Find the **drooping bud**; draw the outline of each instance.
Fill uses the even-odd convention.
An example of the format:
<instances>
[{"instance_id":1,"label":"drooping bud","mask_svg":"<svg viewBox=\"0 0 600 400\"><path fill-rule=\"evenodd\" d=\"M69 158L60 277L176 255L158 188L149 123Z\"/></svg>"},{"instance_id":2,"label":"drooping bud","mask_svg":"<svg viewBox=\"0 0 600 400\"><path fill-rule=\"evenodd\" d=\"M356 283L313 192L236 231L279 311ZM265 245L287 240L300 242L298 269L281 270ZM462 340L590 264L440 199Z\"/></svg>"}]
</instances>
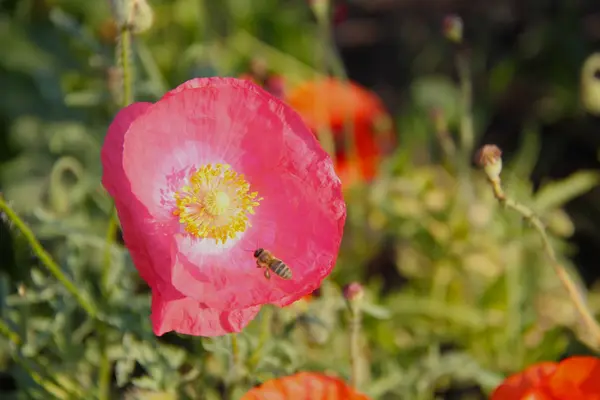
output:
<instances>
[{"instance_id":1,"label":"drooping bud","mask_svg":"<svg viewBox=\"0 0 600 400\"><path fill-rule=\"evenodd\" d=\"M461 43L463 39L463 22L460 16L456 15L449 15L444 18L443 25L443 32L446 38L453 42L457 43Z\"/></svg>"},{"instance_id":2,"label":"drooping bud","mask_svg":"<svg viewBox=\"0 0 600 400\"><path fill-rule=\"evenodd\" d=\"M496 181L499 179L502 169L502 157L501 159L502 152L498 146L494 145L483 145L476 154L475 159L476 164L480 167L483 168L486 174L491 181Z\"/></svg>"},{"instance_id":3,"label":"drooping bud","mask_svg":"<svg viewBox=\"0 0 600 400\"><path fill-rule=\"evenodd\" d=\"M308 0L310 6L318 21L325 21L329 18L330 4L330 0Z\"/></svg>"},{"instance_id":4,"label":"drooping bud","mask_svg":"<svg viewBox=\"0 0 600 400\"><path fill-rule=\"evenodd\" d=\"M154 19L154 15L152 9L146 0L127 0L118 2L114 0L111 2L114 11L120 24L126 26L134 34L138 34L147 31L152 26Z\"/></svg>"},{"instance_id":5,"label":"drooping bud","mask_svg":"<svg viewBox=\"0 0 600 400\"><path fill-rule=\"evenodd\" d=\"M360 283L356 282L352 282L343 288L343 292L344 298L350 302L356 302L361 300L364 296L364 291L363 287Z\"/></svg>"}]
</instances>

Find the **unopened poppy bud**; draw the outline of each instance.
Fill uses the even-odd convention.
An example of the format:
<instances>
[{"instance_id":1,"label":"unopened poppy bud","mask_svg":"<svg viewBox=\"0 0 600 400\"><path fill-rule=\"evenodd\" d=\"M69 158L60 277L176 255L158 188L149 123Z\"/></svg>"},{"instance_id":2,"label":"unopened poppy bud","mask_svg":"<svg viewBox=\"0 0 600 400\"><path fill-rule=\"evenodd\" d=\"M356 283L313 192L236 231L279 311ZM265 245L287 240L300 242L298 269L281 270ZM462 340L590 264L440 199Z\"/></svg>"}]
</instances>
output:
<instances>
[{"instance_id":1,"label":"unopened poppy bud","mask_svg":"<svg viewBox=\"0 0 600 400\"><path fill-rule=\"evenodd\" d=\"M146 0L130 0L127 14L127 23L132 33L137 34L145 32L152 26L154 18L153 10L152 9Z\"/></svg>"},{"instance_id":2,"label":"unopened poppy bud","mask_svg":"<svg viewBox=\"0 0 600 400\"><path fill-rule=\"evenodd\" d=\"M484 169L485 172L489 179L493 181L498 180L502 169L502 157L501 159L502 151L495 145L485 145L480 148L476 155L475 160L478 166Z\"/></svg>"},{"instance_id":3,"label":"unopened poppy bud","mask_svg":"<svg viewBox=\"0 0 600 400\"><path fill-rule=\"evenodd\" d=\"M455 15L449 15L444 18L443 25L443 32L447 39L456 43L461 43L463 39L463 21L459 16Z\"/></svg>"},{"instance_id":4,"label":"unopened poppy bud","mask_svg":"<svg viewBox=\"0 0 600 400\"><path fill-rule=\"evenodd\" d=\"M267 79L266 86L267 91L279 98L284 98L285 94L285 89L286 87L284 78L280 76L274 75Z\"/></svg>"},{"instance_id":5,"label":"unopened poppy bud","mask_svg":"<svg viewBox=\"0 0 600 400\"><path fill-rule=\"evenodd\" d=\"M313 12L318 20L326 20L329 16L329 12L330 0L309 0L309 4Z\"/></svg>"},{"instance_id":6,"label":"unopened poppy bud","mask_svg":"<svg viewBox=\"0 0 600 400\"><path fill-rule=\"evenodd\" d=\"M581 73L581 93L580 93L583 106L587 112L596 116L600 115L600 53L594 53L586 59L583 65Z\"/></svg>"},{"instance_id":7,"label":"unopened poppy bud","mask_svg":"<svg viewBox=\"0 0 600 400\"><path fill-rule=\"evenodd\" d=\"M344 298L350 302L359 301L363 298L364 294L364 290L361 284L357 282L352 282L344 287L343 292Z\"/></svg>"}]
</instances>

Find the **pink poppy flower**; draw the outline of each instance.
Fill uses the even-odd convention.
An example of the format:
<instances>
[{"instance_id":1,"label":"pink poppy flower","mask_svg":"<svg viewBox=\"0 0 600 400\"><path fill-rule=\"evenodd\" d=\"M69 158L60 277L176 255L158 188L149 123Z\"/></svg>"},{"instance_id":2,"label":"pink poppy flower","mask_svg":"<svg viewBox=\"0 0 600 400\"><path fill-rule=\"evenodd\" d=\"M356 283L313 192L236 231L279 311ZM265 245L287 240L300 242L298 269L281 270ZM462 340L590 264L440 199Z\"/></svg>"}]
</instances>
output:
<instances>
[{"instance_id":1,"label":"pink poppy flower","mask_svg":"<svg viewBox=\"0 0 600 400\"><path fill-rule=\"evenodd\" d=\"M171 331L198 336L216 336L242 330L255 316L263 304L287 305L316 290L335 265L346 214L340 183L331 160L299 116L288 106L253 83L233 78L201 78L191 80L170 91L156 103L136 103L119 111L109 128L102 151L103 184L114 200L122 226L124 239L137 269L152 291L152 323L156 336ZM258 268L252 251L258 247L268 249L292 269L292 279L284 280L272 273L267 280L262 269Z\"/></svg>"}]
</instances>

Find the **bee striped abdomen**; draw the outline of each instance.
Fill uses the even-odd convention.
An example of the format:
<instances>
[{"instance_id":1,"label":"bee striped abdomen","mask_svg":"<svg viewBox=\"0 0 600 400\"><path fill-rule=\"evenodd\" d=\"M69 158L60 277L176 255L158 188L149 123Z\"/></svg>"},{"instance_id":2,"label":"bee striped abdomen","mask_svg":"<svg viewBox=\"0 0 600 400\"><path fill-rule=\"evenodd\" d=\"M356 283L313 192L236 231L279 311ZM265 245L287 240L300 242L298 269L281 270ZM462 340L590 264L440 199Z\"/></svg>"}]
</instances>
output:
<instances>
[{"instance_id":1,"label":"bee striped abdomen","mask_svg":"<svg viewBox=\"0 0 600 400\"><path fill-rule=\"evenodd\" d=\"M292 274L291 270L284 262L280 260L277 260L272 263L271 262L270 268L274 274L275 274L283 279L284 279L288 280L292 278Z\"/></svg>"}]
</instances>

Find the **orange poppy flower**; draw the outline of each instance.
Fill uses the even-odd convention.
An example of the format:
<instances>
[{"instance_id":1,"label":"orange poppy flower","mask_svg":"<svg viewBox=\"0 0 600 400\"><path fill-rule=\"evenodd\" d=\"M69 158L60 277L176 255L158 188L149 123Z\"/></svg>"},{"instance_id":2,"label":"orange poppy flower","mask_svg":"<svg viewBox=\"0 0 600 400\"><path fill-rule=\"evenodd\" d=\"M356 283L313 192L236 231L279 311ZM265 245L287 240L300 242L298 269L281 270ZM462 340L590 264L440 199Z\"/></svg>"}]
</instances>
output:
<instances>
[{"instance_id":1,"label":"orange poppy flower","mask_svg":"<svg viewBox=\"0 0 600 400\"><path fill-rule=\"evenodd\" d=\"M303 400L307 399L316 400L371 400L367 396L356 391L342 380L338 378L312 372L301 372L294 375L284 377L270 380L257 387L252 389L243 396L240 400Z\"/></svg>"},{"instance_id":2,"label":"orange poppy flower","mask_svg":"<svg viewBox=\"0 0 600 400\"><path fill-rule=\"evenodd\" d=\"M316 81L308 81L294 88L286 93L285 100L296 110L315 133L322 127L327 127L331 130L334 137L336 156L336 167L344 186L360 179L369 180L374 177L378 165L385 151L393 145L393 129L391 121L380 99L373 93L355 83L342 81L330 78ZM350 159L345 141L344 128L347 121L351 123L353 131L352 144L356 150L357 160Z\"/></svg>"},{"instance_id":3,"label":"orange poppy flower","mask_svg":"<svg viewBox=\"0 0 600 400\"><path fill-rule=\"evenodd\" d=\"M575 356L564 360L559 363L553 362L544 362L532 365L520 373L515 374L507 378L491 395L490 400L600 400L600 359L587 356Z\"/></svg>"}]
</instances>

